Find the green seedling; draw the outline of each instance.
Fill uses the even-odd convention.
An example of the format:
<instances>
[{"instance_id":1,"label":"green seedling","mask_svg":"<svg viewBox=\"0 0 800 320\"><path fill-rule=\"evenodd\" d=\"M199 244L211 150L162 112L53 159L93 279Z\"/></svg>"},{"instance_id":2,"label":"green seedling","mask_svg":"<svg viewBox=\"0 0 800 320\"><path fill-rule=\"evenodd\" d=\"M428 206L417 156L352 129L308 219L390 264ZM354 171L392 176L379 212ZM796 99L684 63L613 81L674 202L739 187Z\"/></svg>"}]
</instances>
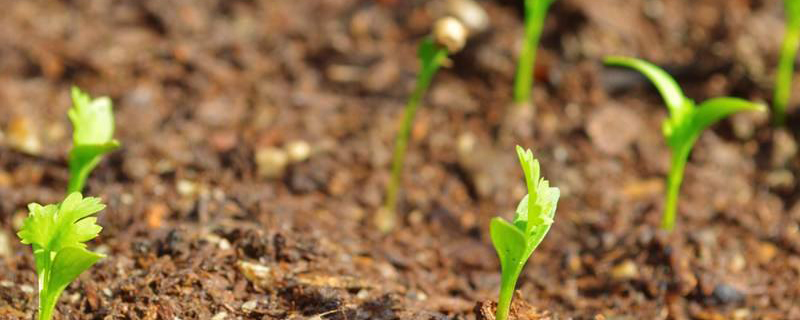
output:
<instances>
[{"instance_id":1,"label":"green seedling","mask_svg":"<svg viewBox=\"0 0 800 320\"><path fill-rule=\"evenodd\" d=\"M537 50L542 30L544 24L548 9L555 0L524 0L524 16L525 34L524 43L520 53L514 86L514 102L519 105L524 105L529 103L531 99L531 93L533 82L533 75Z\"/></svg>"},{"instance_id":2,"label":"green seedling","mask_svg":"<svg viewBox=\"0 0 800 320\"><path fill-rule=\"evenodd\" d=\"M774 109L774 115L773 122L777 125L784 125L786 114L786 110L791 94L791 85L792 81L794 64L800 40L800 0L784 0L786 20L785 31L776 78L776 82L773 99Z\"/></svg>"},{"instance_id":3,"label":"green seedling","mask_svg":"<svg viewBox=\"0 0 800 320\"><path fill-rule=\"evenodd\" d=\"M23 244L28 244L32 246L34 255L39 291L39 320L48 320L52 318L56 303L63 290L83 272L100 260L104 255L86 250L86 242L95 238L103 228L96 224L97 217L91 216L105 208L98 198L83 198L80 193L75 192L66 197L60 205L52 204L44 206L34 203L28 204L29 214L24 221L22 229L17 234Z\"/></svg>"},{"instance_id":4,"label":"green seedling","mask_svg":"<svg viewBox=\"0 0 800 320\"><path fill-rule=\"evenodd\" d=\"M117 149L120 145L118 141L113 139L114 121L111 99L107 97L92 99L88 94L75 87L71 89L72 107L68 112L68 116L73 125L73 146L69 155L69 167L70 175L68 185L68 193L81 192L90 173L100 162L103 155Z\"/></svg>"},{"instance_id":5,"label":"green seedling","mask_svg":"<svg viewBox=\"0 0 800 320\"><path fill-rule=\"evenodd\" d=\"M632 58L611 56L604 59L607 65L626 67L634 69L645 75L657 88L665 102L669 111L669 118L664 121L662 125L663 135L672 153L671 164L667 182L667 190L665 202L665 209L662 220L662 229L673 230L677 206L677 201L685 167L689 154L698 137L703 130L720 120L734 113L744 111L766 111L766 106L737 98L727 97L721 97L709 99L696 106L693 100L686 98L677 83L668 73L652 64L642 60Z\"/></svg>"},{"instance_id":6,"label":"green seedling","mask_svg":"<svg viewBox=\"0 0 800 320\"><path fill-rule=\"evenodd\" d=\"M391 175L387 191L386 202L376 217L376 225L382 232L387 232L394 228L396 221L396 208L405 155L414 118L420 103L438 69L448 60L448 54L460 50L464 45L467 36L467 32L464 26L454 18L446 18L439 20L434 29L433 37L426 37L420 44L418 51L418 57L421 63L421 69L418 75L416 85L406 105L400 129L397 135L394 149Z\"/></svg>"},{"instance_id":7,"label":"green seedling","mask_svg":"<svg viewBox=\"0 0 800 320\"><path fill-rule=\"evenodd\" d=\"M532 152L517 146L516 150L524 173L528 194L519 202L512 224L500 217L493 218L490 223L490 236L493 244L498 254L501 265L501 285L496 315L496 320L504 320L508 318L509 311L517 280L527 261L546 235L552 225L560 193L559 188L549 187L549 182L540 176L540 169L539 162L533 156Z\"/></svg>"}]
</instances>

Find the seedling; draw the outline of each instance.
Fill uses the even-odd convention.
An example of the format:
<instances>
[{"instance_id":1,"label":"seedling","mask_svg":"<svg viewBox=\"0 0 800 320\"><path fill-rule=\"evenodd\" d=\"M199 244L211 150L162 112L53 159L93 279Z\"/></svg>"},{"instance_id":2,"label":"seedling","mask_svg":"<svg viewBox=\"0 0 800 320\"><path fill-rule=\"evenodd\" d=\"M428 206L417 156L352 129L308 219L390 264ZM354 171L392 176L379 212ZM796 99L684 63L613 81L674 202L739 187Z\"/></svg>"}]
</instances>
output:
<instances>
[{"instance_id":1,"label":"seedling","mask_svg":"<svg viewBox=\"0 0 800 320\"><path fill-rule=\"evenodd\" d=\"M508 318L509 311L517 280L525 264L547 233L552 225L560 193L559 188L549 187L549 182L540 176L540 166L530 150L524 150L518 145L516 149L524 173L528 194L519 202L512 224L500 217L493 218L490 223L490 236L493 244L498 254L501 265L501 285L496 315L496 320L504 320Z\"/></svg>"},{"instance_id":2,"label":"seedling","mask_svg":"<svg viewBox=\"0 0 800 320\"><path fill-rule=\"evenodd\" d=\"M455 18L448 17L438 21L434 28L433 37L426 37L420 44L418 50L418 57L421 63L421 69L418 75L415 88L406 105L401 126L396 138L391 175L387 190L386 203L376 217L376 226L384 232L391 231L396 223L396 213L397 199L405 156L412 124L418 107L434 76L439 68L447 61L448 54L459 51L464 45L467 37L467 29Z\"/></svg>"},{"instance_id":3,"label":"seedling","mask_svg":"<svg viewBox=\"0 0 800 320\"><path fill-rule=\"evenodd\" d=\"M678 195L683 177L684 168L690 152L701 132L711 125L731 114L742 111L763 111L767 109L763 105L737 98L727 97L710 98L696 107L694 101L684 96L681 89L673 78L663 70L648 62L633 58L612 56L605 59L607 65L626 67L634 69L642 73L655 85L665 102L669 111L669 118L663 122L662 129L666 142L672 153L671 165L668 177L665 209L662 220L662 229L672 230L674 226Z\"/></svg>"},{"instance_id":4,"label":"seedling","mask_svg":"<svg viewBox=\"0 0 800 320\"><path fill-rule=\"evenodd\" d=\"M521 106L529 103L531 99L531 91L533 83L533 75L537 50L542 30L549 6L556 0L524 0L524 14L525 34L524 43L520 53L514 86L514 102Z\"/></svg>"},{"instance_id":5,"label":"seedling","mask_svg":"<svg viewBox=\"0 0 800 320\"><path fill-rule=\"evenodd\" d=\"M24 221L22 228L17 234L23 244L30 244L33 249L38 280L39 294L39 320L48 320L52 318L56 302L64 289L83 272L100 260L104 255L86 250L86 242L95 238L103 228L96 224L97 217L91 216L105 208L98 198L83 198L79 192L74 192L67 196L60 205L52 204L44 206L34 203L28 204L29 214Z\"/></svg>"},{"instance_id":6,"label":"seedling","mask_svg":"<svg viewBox=\"0 0 800 320\"><path fill-rule=\"evenodd\" d=\"M775 114L773 120L776 125L783 125L785 121L786 110L791 94L791 86L793 74L794 63L797 53L798 45L800 42L800 0L784 0L786 20L785 32L781 52L776 79L776 83L773 100Z\"/></svg>"},{"instance_id":7,"label":"seedling","mask_svg":"<svg viewBox=\"0 0 800 320\"><path fill-rule=\"evenodd\" d=\"M69 167L70 175L68 185L68 193L81 192L90 173L99 163L103 155L120 147L119 141L113 139L114 123L111 100L107 97L92 99L88 94L75 87L71 89L72 107L68 112L68 116L73 125L73 146L69 155Z\"/></svg>"}]
</instances>

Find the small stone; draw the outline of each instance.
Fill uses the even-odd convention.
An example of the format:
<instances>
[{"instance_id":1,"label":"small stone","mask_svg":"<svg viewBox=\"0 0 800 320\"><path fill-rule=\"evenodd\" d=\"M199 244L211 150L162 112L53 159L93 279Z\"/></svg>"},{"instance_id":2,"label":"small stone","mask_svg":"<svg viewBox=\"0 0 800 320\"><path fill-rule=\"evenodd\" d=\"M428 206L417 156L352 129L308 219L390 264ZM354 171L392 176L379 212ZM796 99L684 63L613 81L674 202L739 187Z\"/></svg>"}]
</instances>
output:
<instances>
[{"instance_id":1,"label":"small stone","mask_svg":"<svg viewBox=\"0 0 800 320\"><path fill-rule=\"evenodd\" d=\"M776 169L767 173L765 179L767 184L770 188L777 189L792 189L795 184L795 179L794 175L791 170L783 169Z\"/></svg>"},{"instance_id":2,"label":"small stone","mask_svg":"<svg viewBox=\"0 0 800 320\"><path fill-rule=\"evenodd\" d=\"M746 308L741 308L734 310L731 314L731 318L735 320L738 320L751 319L751 312Z\"/></svg>"},{"instance_id":3,"label":"small stone","mask_svg":"<svg viewBox=\"0 0 800 320\"><path fill-rule=\"evenodd\" d=\"M258 176L269 179L273 179L282 177L286 170L286 168L289 162L289 157L285 151L281 149L272 147L265 147L267 148L262 148L256 151L255 159L257 166Z\"/></svg>"},{"instance_id":4,"label":"small stone","mask_svg":"<svg viewBox=\"0 0 800 320\"><path fill-rule=\"evenodd\" d=\"M770 242L764 242L758 245L757 254L757 258L760 263L765 264L771 262L773 258L777 255L778 248Z\"/></svg>"},{"instance_id":5,"label":"small stone","mask_svg":"<svg viewBox=\"0 0 800 320\"><path fill-rule=\"evenodd\" d=\"M783 166L797 155L798 149L797 144L791 133L784 129L775 130L773 137L773 145L771 157L771 161L773 166L779 167Z\"/></svg>"},{"instance_id":6,"label":"small stone","mask_svg":"<svg viewBox=\"0 0 800 320\"><path fill-rule=\"evenodd\" d=\"M243 303L241 307L243 311L248 312L249 312L256 309L258 307L258 303L257 300L251 300L244 303Z\"/></svg>"},{"instance_id":7,"label":"small stone","mask_svg":"<svg viewBox=\"0 0 800 320\"><path fill-rule=\"evenodd\" d=\"M624 280L636 278L638 277L638 267L633 261L629 260L625 260L612 268L611 273L611 277L616 280Z\"/></svg>"},{"instance_id":8,"label":"small stone","mask_svg":"<svg viewBox=\"0 0 800 320\"><path fill-rule=\"evenodd\" d=\"M4 231L0 231L0 258L5 257L10 257L11 255L11 250L10 241L8 236Z\"/></svg>"},{"instance_id":9,"label":"small stone","mask_svg":"<svg viewBox=\"0 0 800 320\"><path fill-rule=\"evenodd\" d=\"M24 284L20 286L20 290L25 293L27 294L31 294L34 293L34 289L32 286L25 284Z\"/></svg>"},{"instance_id":10,"label":"small stone","mask_svg":"<svg viewBox=\"0 0 800 320\"><path fill-rule=\"evenodd\" d=\"M743 271L746 266L746 261L743 255L739 253L735 253L731 258L731 259L729 267L732 272L737 273Z\"/></svg>"},{"instance_id":11,"label":"small stone","mask_svg":"<svg viewBox=\"0 0 800 320\"><path fill-rule=\"evenodd\" d=\"M276 277L271 268L261 265L244 261L239 261L237 265L239 269L247 279L251 281L254 285L263 289L270 290L273 286Z\"/></svg>"},{"instance_id":12,"label":"small stone","mask_svg":"<svg viewBox=\"0 0 800 320\"><path fill-rule=\"evenodd\" d=\"M40 155L42 148L42 143L33 121L26 117L16 117L11 120L7 132L7 141L10 147L27 154L36 155Z\"/></svg>"},{"instance_id":13,"label":"small stone","mask_svg":"<svg viewBox=\"0 0 800 320\"><path fill-rule=\"evenodd\" d=\"M721 283L721 284L716 285L712 293L712 297L719 303L724 305L731 304L739 303L743 301L745 296L741 291L728 284Z\"/></svg>"},{"instance_id":14,"label":"small stone","mask_svg":"<svg viewBox=\"0 0 800 320\"><path fill-rule=\"evenodd\" d=\"M295 163L302 162L306 160L310 157L311 153L311 147L306 141L300 140L289 142L286 146L286 150L290 162Z\"/></svg>"},{"instance_id":15,"label":"small stone","mask_svg":"<svg viewBox=\"0 0 800 320\"><path fill-rule=\"evenodd\" d=\"M169 211L169 209L166 204L160 202L152 204L146 212L145 216L148 227L152 229L156 229L160 228L163 224L163 219Z\"/></svg>"},{"instance_id":16,"label":"small stone","mask_svg":"<svg viewBox=\"0 0 800 320\"><path fill-rule=\"evenodd\" d=\"M192 181L183 179L181 179L176 182L176 189L178 193L182 196L192 196L196 194L198 189L196 183Z\"/></svg>"},{"instance_id":17,"label":"small stone","mask_svg":"<svg viewBox=\"0 0 800 320\"><path fill-rule=\"evenodd\" d=\"M212 320L223 320L227 319L228 315L228 313L224 311L222 311L214 315L211 319Z\"/></svg>"}]
</instances>

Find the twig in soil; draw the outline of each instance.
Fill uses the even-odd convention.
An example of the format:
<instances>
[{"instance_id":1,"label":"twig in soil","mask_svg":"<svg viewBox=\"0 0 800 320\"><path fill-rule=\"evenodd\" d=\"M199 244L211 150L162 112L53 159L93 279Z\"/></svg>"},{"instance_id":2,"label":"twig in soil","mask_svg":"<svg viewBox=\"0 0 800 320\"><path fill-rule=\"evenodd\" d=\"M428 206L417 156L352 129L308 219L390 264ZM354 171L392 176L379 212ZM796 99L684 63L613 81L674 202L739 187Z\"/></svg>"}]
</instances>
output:
<instances>
[{"instance_id":1,"label":"twig in soil","mask_svg":"<svg viewBox=\"0 0 800 320\"><path fill-rule=\"evenodd\" d=\"M69 155L69 170L70 174L67 193L81 192L90 173L99 163L103 155L117 149L120 145L118 141L113 139L114 123L111 100L107 96L94 99L77 87L73 87L71 93L73 106L68 112L68 116L73 125L73 146Z\"/></svg>"},{"instance_id":2,"label":"twig in soil","mask_svg":"<svg viewBox=\"0 0 800 320\"><path fill-rule=\"evenodd\" d=\"M506 320L508 316L514 291L518 277L527 261L546 235L552 225L560 192L558 188L548 186L549 182L540 176L540 169L539 162L533 156L532 152L517 146L517 152L524 172L528 193L519 203L512 224L500 217L492 218L490 226L490 237L499 257L501 265L501 285L496 316L496 320Z\"/></svg>"},{"instance_id":3,"label":"twig in soil","mask_svg":"<svg viewBox=\"0 0 800 320\"><path fill-rule=\"evenodd\" d=\"M524 25L525 23L525 36L519 59L515 78L513 95L514 101L517 105L521 106L529 104L531 99L531 93L533 82L533 75L537 50L542 30L549 6L556 0L525 0L524 4L525 12Z\"/></svg>"},{"instance_id":4,"label":"twig in soil","mask_svg":"<svg viewBox=\"0 0 800 320\"><path fill-rule=\"evenodd\" d=\"M387 191L386 202L384 206L375 217L376 226L383 232L387 232L393 229L396 223L396 214L397 200L404 160L413 121L418 107L434 76L439 68L447 62L448 54L454 53L462 49L466 42L468 31L456 18L446 17L437 21L434 27L433 37L426 37L420 44L418 51L418 56L421 62L421 70L418 76L415 88L406 106L400 130L396 138L391 175Z\"/></svg>"},{"instance_id":5,"label":"twig in soil","mask_svg":"<svg viewBox=\"0 0 800 320\"><path fill-rule=\"evenodd\" d=\"M105 256L99 253L88 251L85 242L95 238L103 228L96 224L97 217L91 216L105 208L100 199L91 197L83 198L79 192L69 194L62 203L43 206L36 203L29 204L29 215L24 221L23 226L17 234L23 244L29 244L33 247L39 290L39 320L48 320L52 318L56 303L63 290L83 272Z\"/></svg>"},{"instance_id":6,"label":"twig in soil","mask_svg":"<svg viewBox=\"0 0 800 320\"><path fill-rule=\"evenodd\" d=\"M784 125L786 114L786 110L791 94L791 86L793 74L794 64L800 42L800 0L784 0L785 8L786 22L785 31L777 73L773 99L774 109L773 124L780 126Z\"/></svg>"},{"instance_id":7,"label":"twig in soil","mask_svg":"<svg viewBox=\"0 0 800 320\"><path fill-rule=\"evenodd\" d=\"M672 153L671 165L667 182L667 189L664 214L662 220L662 228L669 231L674 228L678 196L685 166L690 152L701 132L714 123L734 113L744 111L765 111L766 107L760 104L737 98L727 97L721 97L709 99L696 106L694 101L686 97L677 83L667 72L648 62L633 58L612 56L605 59L607 65L626 67L634 69L642 73L656 86L667 106L670 116L662 124L663 135Z\"/></svg>"}]
</instances>

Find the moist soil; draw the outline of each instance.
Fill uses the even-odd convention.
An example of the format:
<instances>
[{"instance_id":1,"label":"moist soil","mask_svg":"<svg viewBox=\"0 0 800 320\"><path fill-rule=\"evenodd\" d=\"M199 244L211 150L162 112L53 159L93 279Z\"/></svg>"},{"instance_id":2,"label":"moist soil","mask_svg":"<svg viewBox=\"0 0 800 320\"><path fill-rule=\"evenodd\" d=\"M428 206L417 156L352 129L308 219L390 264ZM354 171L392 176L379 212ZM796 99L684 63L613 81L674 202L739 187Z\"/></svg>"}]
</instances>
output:
<instances>
[{"instance_id":1,"label":"moist soil","mask_svg":"<svg viewBox=\"0 0 800 320\"><path fill-rule=\"evenodd\" d=\"M687 95L699 101L724 94L768 102L782 31L781 1L559 0L550 8L537 63L533 110L514 106L509 97L522 31L520 1L482 1L493 27L472 39L437 76L415 121L406 163L398 229L384 236L371 223L383 200L396 127L418 69L414 51L436 16L423 1L221 1L27 1L1 0L0 17L0 224L0 319L33 319L38 302L32 253L15 238L29 202L50 203L62 200L68 176L65 160L72 132L66 117L70 84L114 100L120 150L106 157L90 178L85 194L102 197L108 206L98 217L104 231L89 247L109 255L67 287L58 305L59 319L491 319L499 283L499 265L488 236L488 219L499 214L508 219L525 190L513 145L533 148L548 179L562 191L554 226L519 277L516 311L519 319L800 319L800 209L798 202L797 117L790 117L787 129L773 129L766 114L741 114L717 124L701 136L687 165L675 232L658 230L669 155L660 128L667 111L652 85L633 72L602 67L604 54L622 54L649 59L675 75ZM309 152L283 169L267 157L304 144Z\"/></svg>"}]
</instances>

